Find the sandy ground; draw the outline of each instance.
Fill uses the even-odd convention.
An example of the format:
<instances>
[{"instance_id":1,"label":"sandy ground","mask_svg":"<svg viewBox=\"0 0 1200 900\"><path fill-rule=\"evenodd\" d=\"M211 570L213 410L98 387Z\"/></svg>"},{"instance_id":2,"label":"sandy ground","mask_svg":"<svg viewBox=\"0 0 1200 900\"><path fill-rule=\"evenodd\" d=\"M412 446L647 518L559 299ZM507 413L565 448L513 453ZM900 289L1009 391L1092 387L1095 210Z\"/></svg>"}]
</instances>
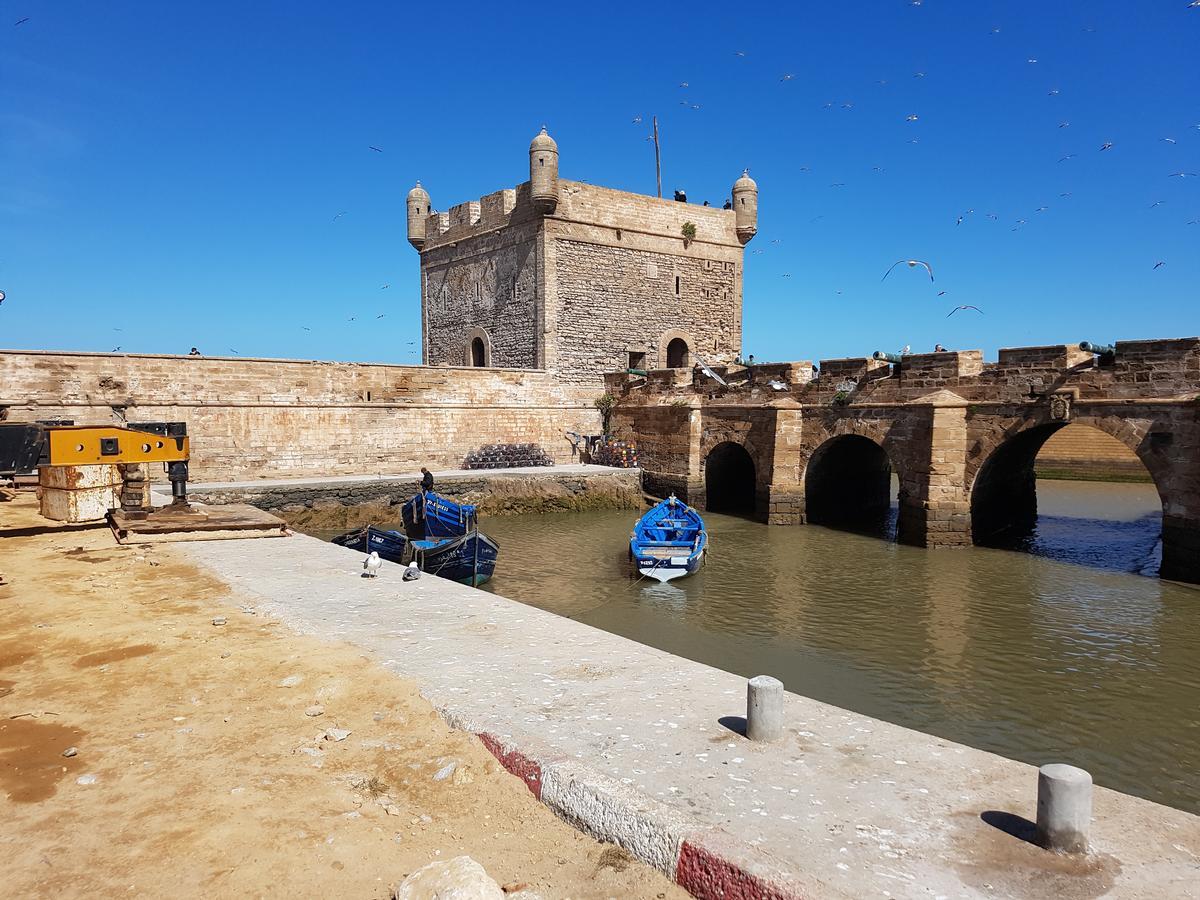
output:
<instances>
[{"instance_id":1,"label":"sandy ground","mask_svg":"<svg viewBox=\"0 0 1200 900\"><path fill-rule=\"evenodd\" d=\"M181 560L170 545L119 547L107 529L63 529L39 518L31 494L0 504L0 847L7 896L298 896L387 897L393 884L429 861L468 854L521 898L686 897L686 892L615 847L595 842L560 821L499 766L475 737L449 728L410 684L384 671L352 648L300 636L243 609L226 586ZM341 741L321 736L334 727L351 733Z\"/></svg>"}]
</instances>

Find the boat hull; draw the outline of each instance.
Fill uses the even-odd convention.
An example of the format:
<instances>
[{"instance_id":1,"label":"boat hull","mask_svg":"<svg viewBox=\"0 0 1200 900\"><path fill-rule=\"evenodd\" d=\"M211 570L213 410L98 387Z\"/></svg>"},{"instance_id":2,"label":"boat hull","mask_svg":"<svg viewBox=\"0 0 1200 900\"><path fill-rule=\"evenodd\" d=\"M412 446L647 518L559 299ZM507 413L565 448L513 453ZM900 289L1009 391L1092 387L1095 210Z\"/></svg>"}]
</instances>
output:
<instances>
[{"instance_id":1,"label":"boat hull","mask_svg":"<svg viewBox=\"0 0 1200 900\"><path fill-rule=\"evenodd\" d=\"M437 540L418 540L411 543L415 561L423 572L471 586L479 586L490 580L494 574L499 548L497 543L486 534L477 530L457 537Z\"/></svg>"},{"instance_id":2,"label":"boat hull","mask_svg":"<svg viewBox=\"0 0 1200 900\"><path fill-rule=\"evenodd\" d=\"M635 524L629 546L630 559L641 578L648 578L663 583L696 573L702 565L707 551L708 537L704 523L698 512L672 496L649 509Z\"/></svg>"}]
</instances>

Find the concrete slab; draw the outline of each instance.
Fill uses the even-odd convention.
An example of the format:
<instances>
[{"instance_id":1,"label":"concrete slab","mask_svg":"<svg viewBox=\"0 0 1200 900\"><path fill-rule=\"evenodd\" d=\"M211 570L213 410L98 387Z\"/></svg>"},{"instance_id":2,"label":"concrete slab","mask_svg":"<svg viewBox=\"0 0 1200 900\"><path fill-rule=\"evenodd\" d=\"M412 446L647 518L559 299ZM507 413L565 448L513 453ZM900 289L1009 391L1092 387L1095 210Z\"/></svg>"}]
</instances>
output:
<instances>
[{"instance_id":1,"label":"concrete slab","mask_svg":"<svg viewBox=\"0 0 1200 900\"><path fill-rule=\"evenodd\" d=\"M261 608L300 631L360 645L391 670L419 682L425 694L453 724L479 734L495 755L559 813L668 872L698 897L1052 897L1061 900L1107 897L1200 897L1200 818L1105 789L1096 789L1091 854L1078 858L1048 853L1023 840L1035 815L1037 768L790 694L784 697L784 738L771 744L751 743L739 734L746 698L746 680L506 599L430 577L403 584L399 567L386 564L378 580L360 579L357 553L299 535L283 541L233 541L180 546L181 550L239 590L262 598Z\"/></svg>"}]
</instances>

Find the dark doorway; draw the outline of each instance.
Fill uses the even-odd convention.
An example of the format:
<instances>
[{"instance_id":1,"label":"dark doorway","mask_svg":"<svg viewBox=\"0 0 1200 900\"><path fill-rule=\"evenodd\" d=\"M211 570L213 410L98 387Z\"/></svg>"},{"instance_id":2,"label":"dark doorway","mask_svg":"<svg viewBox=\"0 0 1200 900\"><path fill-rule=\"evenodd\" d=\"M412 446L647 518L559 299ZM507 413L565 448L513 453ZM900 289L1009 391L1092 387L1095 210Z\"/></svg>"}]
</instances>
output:
<instances>
[{"instance_id":1,"label":"dark doorway","mask_svg":"<svg viewBox=\"0 0 1200 900\"><path fill-rule=\"evenodd\" d=\"M855 435L843 435L827 441L816 450L809 462L805 476L806 518L809 523L888 538L894 537L894 524L891 512L891 466L886 452L871 439Z\"/></svg>"},{"instance_id":2,"label":"dark doorway","mask_svg":"<svg viewBox=\"0 0 1200 900\"><path fill-rule=\"evenodd\" d=\"M1055 424L1035 427L1019 433L998 447L983 465L976 477L971 497L972 539L975 544L989 546L1009 546L1024 539L1032 532L1037 520L1037 507L1035 461L1041 446L1063 425Z\"/></svg>"},{"instance_id":3,"label":"dark doorway","mask_svg":"<svg viewBox=\"0 0 1200 900\"><path fill-rule=\"evenodd\" d=\"M474 337L471 343L471 364L475 367L484 367L486 364L485 342L479 337Z\"/></svg>"},{"instance_id":4,"label":"dark doorway","mask_svg":"<svg viewBox=\"0 0 1200 900\"><path fill-rule=\"evenodd\" d=\"M734 442L725 442L716 446L708 455L705 466L706 510L743 515L752 515L756 508L756 469L753 459L744 447Z\"/></svg>"},{"instance_id":5,"label":"dark doorway","mask_svg":"<svg viewBox=\"0 0 1200 900\"><path fill-rule=\"evenodd\" d=\"M689 366L689 350L687 342L681 338L674 338L667 344L667 368L685 368Z\"/></svg>"}]
</instances>

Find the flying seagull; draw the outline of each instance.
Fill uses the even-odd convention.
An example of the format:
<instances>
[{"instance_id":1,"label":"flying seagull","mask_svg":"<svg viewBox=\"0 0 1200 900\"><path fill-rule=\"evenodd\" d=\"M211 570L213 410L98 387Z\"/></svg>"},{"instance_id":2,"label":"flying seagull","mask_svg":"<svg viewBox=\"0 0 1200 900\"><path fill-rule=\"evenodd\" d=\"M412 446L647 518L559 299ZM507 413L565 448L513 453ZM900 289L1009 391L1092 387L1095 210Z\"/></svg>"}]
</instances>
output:
<instances>
[{"instance_id":1,"label":"flying seagull","mask_svg":"<svg viewBox=\"0 0 1200 900\"><path fill-rule=\"evenodd\" d=\"M1076 154L1069 154L1057 160L1059 163L1075 158Z\"/></svg>"},{"instance_id":2,"label":"flying seagull","mask_svg":"<svg viewBox=\"0 0 1200 900\"><path fill-rule=\"evenodd\" d=\"M1198 177L1197 173L1187 172L1177 172L1170 175L1167 177Z\"/></svg>"},{"instance_id":3,"label":"flying seagull","mask_svg":"<svg viewBox=\"0 0 1200 900\"><path fill-rule=\"evenodd\" d=\"M893 269L901 264L905 264L910 268L914 268L919 265L924 267L933 283L934 279L931 266L926 262L918 260L900 260L893 264L887 271L881 280L885 280Z\"/></svg>"},{"instance_id":4,"label":"flying seagull","mask_svg":"<svg viewBox=\"0 0 1200 900\"><path fill-rule=\"evenodd\" d=\"M1164 137L1159 140L1172 144L1176 144L1178 142L1174 139L1169 137Z\"/></svg>"},{"instance_id":5,"label":"flying seagull","mask_svg":"<svg viewBox=\"0 0 1200 900\"><path fill-rule=\"evenodd\" d=\"M1059 123L1058 128L1062 128L1069 127L1071 123L1068 121L1064 121Z\"/></svg>"},{"instance_id":6,"label":"flying seagull","mask_svg":"<svg viewBox=\"0 0 1200 900\"><path fill-rule=\"evenodd\" d=\"M785 73L780 79L781 82L789 81L794 79L794 74L790 73Z\"/></svg>"},{"instance_id":7,"label":"flying seagull","mask_svg":"<svg viewBox=\"0 0 1200 900\"><path fill-rule=\"evenodd\" d=\"M960 310L973 310L983 315L983 311L976 306L972 305L961 305L954 308L947 316L948 318Z\"/></svg>"},{"instance_id":8,"label":"flying seagull","mask_svg":"<svg viewBox=\"0 0 1200 900\"><path fill-rule=\"evenodd\" d=\"M641 124L642 120L642 116L637 114L632 120L632 124L636 125Z\"/></svg>"},{"instance_id":9,"label":"flying seagull","mask_svg":"<svg viewBox=\"0 0 1200 900\"><path fill-rule=\"evenodd\" d=\"M918 71L913 74L913 78L921 78L926 77L926 73L923 71Z\"/></svg>"},{"instance_id":10,"label":"flying seagull","mask_svg":"<svg viewBox=\"0 0 1200 900\"><path fill-rule=\"evenodd\" d=\"M913 122L918 121L919 116L915 114L911 114L906 117L905 122Z\"/></svg>"},{"instance_id":11,"label":"flying seagull","mask_svg":"<svg viewBox=\"0 0 1200 900\"><path fill-rule=\"evenodd\" d=\"M376 152L382 153L383 151L382 149L372 145L369 145L369 149Z\"/></svg>"},{"instance_id":12,"label":"flying seagull","mask_svg":"<svg viewBox=\"0 0 1200 900\"><path fill-rule=\"evenodd\" d=\"M2 304L4 300L6 295L3 291L0 291L0 304Z\"/></svg>"},{"instance_id":13,"label":"flying seagull","mask_svg":"<svg viewBox=\"0 0 1200 900\"><path fill-rule=\"evenodd\" d=\"M684 81L684 82L679 83L679 87L685 89L689 87L689 82Z\"/></svg>"},{"instance_id":14,"label":"flying seagull","mask_svg":"<svg viewBox=\"0 0 1200 900\"><path fill-rule=\"evenodd\" d=\"M1060 90L1057 88L1053 88L1048 92L1048 96L1056 96L1060 94Z\"/></svg>"},{"instance_id":15,"label":"flying seagull","mask_svg":"<svg viewBox=\"0 0 1200 900\"><path fill-rule=\"evenodd\" d=\"M746 56L745 52L740 50L736 50L735 52L734 50L734 55L740 57L744 57Z\"/></svg>"},{"instance_id":16,"label":"flying seagull","mask_svg":"<svg viewBox=\"0 0 1200 900\"><path fill-rule=\"evenodd\" d=\"M14 27L19 26L29 21L31 17L24 17L14 22Z\"/></svg>"},{"instance_id":17,"label":"flying seagull","mask_svg":"<svg viewBox=\"0 0 1200 900\"><path fill-rule=\"evenodd\" d=\"M376 319L380 319L384 318L386 314L380 314L376 316Z\"/></svg>"},{"instance_id":18,"label":"flying seagull","mask_svg":"<svg viewBox=\"0 0 1200 900\"><path fill-rule=\"evenodd\" d=\"M941 297L942 296L946 295L948 292L944 290L938 292L937 296Z\"/></svg>"},{"instance_id":19,"label":"flying seagull","mask_svg":"<svg viewBox=\"0 0 1200 900\"><path fill-rule=\"evenodd\" d=\"M341 211L343 212L340 212L334 216L332 221L337 221L338 219L346 214L345 211Z\"/></svg>"},{"instance_id":20,"label":"flying seagull","mask_svg":"<svg viewBox=\"0 0 1200 900\"><path fill-rule=\"evenodd\" d=\"M390 288L390 283L386 283L386 284L381 285L381 290Z\"/></svg>"},{"instance_id":21,"label":"flying seagull","mask_svg":"<svg viewBox=\"0 0 1200 900\"><path fill-rule=\"evenodd\" d=\"M1149 208L1152 209L1157 207L1165 202L1164 200L1159 200L1151 204Z\"/></svg>"},{"instance_id":22,"label":"flying seagull","mask_svg":"<svg viewBox=\"0 0 1200 900\"><path fill-rule=\"evenodd\" d=\"M1165 261L1157 261L1152 268L1152 270L1156 270L1164 265L1165 265Z\"/></svg>"},{"instance_id":23,"label":"flying seagull","mask_svg":"<svg viewBox=\"0 0 1200 900\"><path fill-rule=\"evenodd\" d=\"M1112 142L1104 142L1100 150L1102 152L1110 149L1114 146Z\"/></svg>"},{"instance_id":24,"label":"flying seagull","mask_svg":"<svg viewBox=\"0 0 1200 900\"><path fill-rule=\"evenodd\" d=\"M111 352L118 352L122 349L121 348L120 346L116 346Z\"/></svg>"}]
</instances>

